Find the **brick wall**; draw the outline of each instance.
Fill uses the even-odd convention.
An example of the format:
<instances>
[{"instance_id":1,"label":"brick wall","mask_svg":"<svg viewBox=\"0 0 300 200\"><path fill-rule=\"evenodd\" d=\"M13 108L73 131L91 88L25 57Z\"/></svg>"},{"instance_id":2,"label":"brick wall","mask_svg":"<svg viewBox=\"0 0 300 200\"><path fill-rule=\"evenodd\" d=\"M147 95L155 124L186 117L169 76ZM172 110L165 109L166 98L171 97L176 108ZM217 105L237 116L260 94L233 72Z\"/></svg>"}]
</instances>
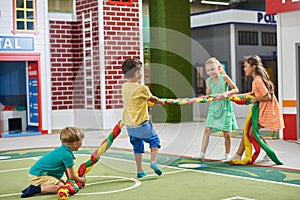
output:
<instances>
[{"instance_id":1,"label":"brick wall","mask_svg":"<svg viewBox=\"0 0 300 200\"><path fill-rule=\"evenodd\" d=\"M132 57L139 58L140 37L139 34L139 9L138 0L133 0L133 6L115 5L109 5L107 0L104 3L103 11L104 9L104 33L105 43L104 41L105 49L105 68L106 90L106 101L107 109L122 108L121 87L122 83L124 83L123 74L121 68L122 63L125 58Z\"/></svg>"},{"instance_id":2,"label":"brick wall","mask_svg":"<svg viewBox=\"0 0 300 200\"><path fill-rule=\"evenodd\" d=\"M52 110L69 109L73 109L73 99L74 71L76 71L77 63L82 62L82 59L77 55L82 55L78 47L78 34L77 27L76 23L72 22L51 21L49 22L50 28L50 58L51 66L52 98Z\"/></svg>"},{"instance_id":3,"label":"brick wall","mask_svg":"<svg viewBox=\"0 0 300 200\"><path fill-rule=\"evenodd\" d=\"M88 18L91 10L92 14L92 31L93 45L92 43L93 49L93 63L94 85L94 89L95 109L101 109L100 104L101 106L100 85L100 59L99 54L100 56L99 49L99 25L98 20L99 22L98 1L96 0L84 0L77 2L76 7L77 14L76 12L78 22L80 24L78 28L79 28L81 39L81 52L83 49L83 43L82 39L83 35L82 28L83 27L82 20L82 13L84 13L84 18ZM76 105L83 105L82 107L84 107L84 97L82 99L82 95L81 95L76 98L82 100ZM83 62L79 67L79 72L81 72L81 77L83 76L82 71L83 73ZM86 23L84 27L90 27L90 23ZM82 92L81 87L79 87L78 93ZM90 43L86 45L90 46ZM91 63L87 63L88 65ZM83 85L83 80L82 83Z\"/></svg>"},{"instance_id":4,"label":"brick wall","mask_svg":"<svg viewBox=\"0 0 300 200\"><path fill-rule=\"evenodd\" d=\"M93 34L93 65L94 81L95 109L101 109L100 82L100 55L99 51L100 47L99 43L98 4L98 0L83 0L77 1L76 9L77 13L77 22L66 22L50 21L50 43L52 94L53 111L54 110L80 108L84 108L83 54L82 11L86 17L92 10L93 22L92 26ZM121 86L124 81L121 66L123 60L129 57L139 57L139 19L138 0L133 0L133 6L117 5L109 5L108 0L104 0L103 5L103 10L104 22L103 26L104 32L104 44L105 66L106 109L122 108L121 90Z\"/></svg>"}]
</instances>

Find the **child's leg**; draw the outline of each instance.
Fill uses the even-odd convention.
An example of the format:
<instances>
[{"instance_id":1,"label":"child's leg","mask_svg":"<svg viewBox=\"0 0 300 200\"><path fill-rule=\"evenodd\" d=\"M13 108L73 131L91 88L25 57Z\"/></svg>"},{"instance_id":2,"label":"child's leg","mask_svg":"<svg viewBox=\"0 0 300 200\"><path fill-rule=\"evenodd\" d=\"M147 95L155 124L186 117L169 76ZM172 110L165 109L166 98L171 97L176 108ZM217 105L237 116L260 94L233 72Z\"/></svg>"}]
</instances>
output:
<instances>
[{"instance_id":1,"label":"child's leg","mask_svg":"<svg viewBox=\"0 0 300 200\"><path fill-rule=\"evenodd\" d=\"M136 153L135 155L134 153L135 161L136 161L137 171L138 173L143 172L142 161L142 154L140 153Z\"/></svg>"},{"instance_id":2,"label":"child's leg","mask_svg":"<svg viewBox=\"0 0 300 200\"><path fill-rule=\"evenodd\" d=\"M244 140L243 136L242 138L239 145L237 152L232 156L222 162L231 162L233 160L241 160L243 154L245 149Z\"/></svg>"},{"instance_id":3,"label":"child's leg","mask_svg":"<svg viewBox=\"0 0 300 200\"><path fill-rule=\"evenodd\" d=\"M156 161L157 156L158 152L158 147L155 147L151 148L151 159L150 168L153 169L156 174L160 176L162 174L162 170L157 166Z\"/></svg>"},{"instance_id":4,"label":"child's leg","mask_svg":"<svg viewBox=\"0 0 300 200\"><path fill-rule=\"evenodd\" d=\"M158 147L155 147L151 148L151 163L156 163L158 152Z\"/></svg>"},{"instance_id":5,"label":"child's leg","mask_svg":"<svg viewBox=\"0 0 300 200\"><path fill-rule=\"evenodd\" d=\"M254 132L252 128L252 126L249 132L249 136L255 139L256 141L256 137L254 136ZM267 153L262 159L261 161L269 161L272 160L268 157ZM260 137L266 145L268 145L267 141L261 136ZM262 126L258 125L258 131L262 128L264 128Z\"/></svg>"},{"instance_id":6,"label":"child's leg","mask_svg":"<svg viewBox=\"0 0 300 200\"><path fill-rule=\"evenodd\" d=\"M255 139L256 141L256 138L254 134L254 132L252 126L251 127L249 131L249 135L250 137ZM262 137L260 135L260 138L265 142L263 143L267 144L266 140ZM258 131L263 127L259 125L258 125Z\"/></svg>"},{"instance_id":7,"label":"child's leg","mask_svg":"<svg viewBox=\"0 0 300 200\"><path fill-rule=\"evenodd\" d=\"M144 153L144 143L141 139L136 137L130 136L130 142L133 146L135 161L136 159L137 173L137 177L139 178L143 177L147 175L143 170L142 163L142 153Z\"/></svg>"},{"instance_id":8,"label":"child's leg","mask_svg":"<svg viewBox=\"0 0 300 200\"><path fill-rule=\"evenodd\" d=\"M236 153L237 155L242 156L245 150L244 140L243 136L239 145L239 147Z\"/></svg>"},{"instance_id":9,"label":"child's leg","mask_svg":"<svg viewBox=\"0 0 300 200\"><path fill-rule=\"evenodd\" d=\"M42 176L36 177L38 176L32 176L30 179L31 185L26 188L27 189L22 190L22 194L21 197L24 198L32 196L39 193L57 193L57 188L58 190L59 186L63 186L65 184L61 181L60 181L53 177L49 176Z\"/></svg>"},{"instance_id":10,"label":"child's leg","mask_svg":"<svg viewBox=\"0 0 300 200\"><path fill-rule=\"evenodd\" d=\"M225 142L225 154L230 154L231 144L231 139L230 135L231 133L227 131L223 131Z\"/></svg>"},{"instance_id":11,"label":"child's leg","mask_svg":"<svg viewBox=\"0 0 300 200\"><path fill-rule=\"evenodd\" d=\"M45 193L56 194L59 187L65 185L61 182L60 181L57 185L53 184L46 185L40 186L36 186L32 185L28 186L25 190L22 191L22 193L21 197L24 198L32 196L36 194L43 193Z\"/></svg>"},{"instance_id":12,"label":"child's leg","mask_svg":"<svg viewBox=\"0 0 300 200\"><path fill-rule=\"evenodd\" d=\"M54 194L52 193L57 193L57 188L58 190L59 186L64 186L64 182L63 184L61 181L59 182L55 185L56 184L45 185L41 186L41 192L44 193L49 193Z\"/></svg>"},{"instance_id":13,"label":"child's leg","mask_svg":"<svg viewBox=\"0 0 300 200\"><path fill-rule=\"evenodd\" d=\"M204 157L204 155L206 151L209 141L209 137L211 133L211 128L209 127L205 127L204 135L203 135L202 139L201 152L199 152L203 154L203 159Z\"/></svg>"},{"instance_id":14,"label":"child's leg","mask_svg":"<svg viewBox=\"0 0 300 200\"><path fill-rule=\"evenodd\" d=\"M151 151L151 157L150 168L153 169L156 174L160 176L161 174L162 176L162 170L157 166L156 162L157 160L158 150L160 147L160 140L158 136L159 135L154 135L144 140L148 143L149 143Z\"/></svg>"}]
</instances>

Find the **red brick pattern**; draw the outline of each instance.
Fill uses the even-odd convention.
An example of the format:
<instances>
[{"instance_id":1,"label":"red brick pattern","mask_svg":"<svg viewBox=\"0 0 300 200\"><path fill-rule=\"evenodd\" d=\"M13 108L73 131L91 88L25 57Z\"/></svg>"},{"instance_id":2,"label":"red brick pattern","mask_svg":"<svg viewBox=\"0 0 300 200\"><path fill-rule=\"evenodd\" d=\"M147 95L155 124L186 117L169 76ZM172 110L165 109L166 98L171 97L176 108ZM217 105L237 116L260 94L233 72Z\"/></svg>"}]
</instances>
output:
<instances>
[{"instance_id":1,"label":"red brick pattern","mask_svg":"<svg viewBox=\"0 0 300 200\"><path fill-rule=\"evenodd\" d=\"M82 55L80 51L78 51L79 47L78 42L79 41L78 34L77 24L73 22L50 21L50 53L51 71L52 93L52 110L69 109L73 109L73 83L74 71L77 63L82 62L82 59L78 58L78 55Z\"/></svg>"},{"instance_id":2,"label":"red brick pattern","mask_svg":"<svg viewBox=\"0 0 300 200\"><path fill-rule=\"evenodd\" d=\"M106 101L107 109L113 109L122 108L123 106L121 95L121 85L124 83L123 74L121 70L121 67L123 60L129 57L134 57L138 58L139 56L140 37L139 32L139 17L138 0L133 0L133 6L111 5L107 3L103 6L104 14L104 28L105 68L106 90Z\"/></svg>"},{"instance_id":3,"label":"red brick pattern","mask_svg":"<svg viewBox=\"0 0 300 200\"><path fill-rule=\"evenodd\" d=\"M86 18L91 9L93 20L92 28L93 32L93 63L95 102L95 109L101 109L100 83L100 66L100 57L98 6L98 0L83 0L77 1L76 9L77 13L77 22L72 22L50 21L50 47L52 94L52 109L55 110L65 109L84 108L83 53L82 12L84 12ZM110 5L108 0L104 1L103 10L104 22L103 26L104 32L104 45L104 50L106 101L106 109L111 109L122 108L121 90L121 86L124 81L121 66L123 60L129 57L139 57L140 36L139 35L139 19L138 0L133 0L133 6L119 5Z\"/></svg>"}]
</instances>

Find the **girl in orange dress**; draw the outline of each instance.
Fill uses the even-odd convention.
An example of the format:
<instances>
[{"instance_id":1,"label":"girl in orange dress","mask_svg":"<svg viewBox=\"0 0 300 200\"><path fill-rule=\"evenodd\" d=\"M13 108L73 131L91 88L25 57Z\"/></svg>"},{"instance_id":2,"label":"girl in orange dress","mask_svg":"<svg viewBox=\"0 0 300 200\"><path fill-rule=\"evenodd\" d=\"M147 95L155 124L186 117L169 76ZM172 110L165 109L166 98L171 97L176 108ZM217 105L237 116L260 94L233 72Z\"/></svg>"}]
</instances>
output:
<instances>
[{"instance_id":1,"label":"girl in orange dress","mask_svg":"<svg viewBox=\"0 0 300 200\"><path fill-rule=\"evenodd\" d=\"M258 125L258 129L265 128L272 130L276 130L283 129L284 127L283 115L282 114L277 100L274 93L274 86L270 79L268 74L263 65L260 57L256 55L252 55L254 56L245 57L244 64L244 69L246 76L252 76L253 78L252 87L252 91L248 93L242 94L237 95L240 96L251 95L255 97L251 101L252 104L259 101L259 112ZM244 143L244 139L242 138L240 145L236 154L232 157L226 160L226 162L230 162L232 160L240 160L245 149ZM250 137L255 139L252 125L249 132Z\"/></svg>"}]
</instances>

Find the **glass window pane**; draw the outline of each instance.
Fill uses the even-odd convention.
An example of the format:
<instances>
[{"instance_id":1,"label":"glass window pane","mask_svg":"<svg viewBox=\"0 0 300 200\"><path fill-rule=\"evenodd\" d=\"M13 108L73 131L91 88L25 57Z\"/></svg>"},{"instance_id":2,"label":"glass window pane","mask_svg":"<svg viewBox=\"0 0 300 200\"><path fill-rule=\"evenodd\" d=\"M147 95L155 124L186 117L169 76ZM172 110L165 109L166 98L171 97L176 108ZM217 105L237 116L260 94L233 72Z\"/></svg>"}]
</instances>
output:
<instances>
[{"instance_id":1,"label":"glass window pane","mask_svg":"<svg viewBox=\"0 0 300 200\"><path fill-rule=\"evenodd\" d=\"M73 0L48 0L48 11L57 12L73 12Z\"/></svg>"},{"instance_id":2,"label":"glass window pane","mask_svg":"<svg viewBox=\"0 0 300 200\"><path fill-rule=\"evenodd\" d=\"M16 7L19 8L24 8L24 0L16 0Z\"/></svg>"},{"instance_id":3,"label":"glass window pane","mask_svg":"<svg viewBox=\"0 0 300 200\"><path fill-rule=\"evenodd\" d=\"M24 11L17 11L17 19L24 19Z\"/></svg>"},{"instance_id":4,"label":"glass window pane","mask_svg":"<svg viewBox=\"0 0 300 200\"><path fill-rule=\"evenodd\" d=\"M17 22L17 30L24 30L24 22Z\"/></svg>"},{"instance_id":5,"label":"glass window pane","mask_svg":"<svg viewBox=\"0 0 300 200\"><path fill-rule=\"evenodd\" d=\"M27 30L34 30L34 23L32 22L27 22Z\"/></svg>"},{"instance_id":6,"label":"glass window pane","mask_svg":"<svg viewBox=\"0 0 300 200\"><path fill-rule=\"evenodd\" d=\"M27 0L26 3L26 7L29 8L33 8L33 0Z\"/></svg>"},{"instance_id":7,"label":"glass window pane","mask_svg":"<svg viewBox=\"0 0 300 200\"><path fill-rule=\"evenodd\" d=\"M27 16L26 15L27 19L34 19L34 12L32 11L28 11L26 12Z\"/></svg>"}]
</instances>

